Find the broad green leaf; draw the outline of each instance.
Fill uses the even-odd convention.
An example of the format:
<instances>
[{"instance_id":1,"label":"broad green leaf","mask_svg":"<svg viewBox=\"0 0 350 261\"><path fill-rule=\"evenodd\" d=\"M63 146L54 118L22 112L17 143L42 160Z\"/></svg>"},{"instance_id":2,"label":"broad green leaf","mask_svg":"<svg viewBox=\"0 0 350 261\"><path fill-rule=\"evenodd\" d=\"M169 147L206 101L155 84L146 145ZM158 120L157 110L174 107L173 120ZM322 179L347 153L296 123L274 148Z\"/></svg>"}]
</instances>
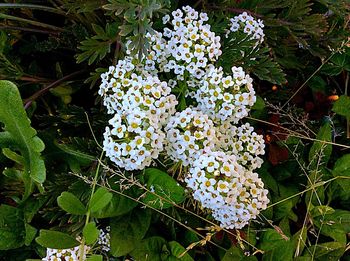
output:
<instances>
[{"instance_id":1,"label":"broad green leaf","mask_svg":"<svg viewBox=\"0 0 350 261\"><path fill-rule=\"evenodd\" d=\"M83 231L83 235L85 239L86 244L90 245L91 244L92 244L97 240L99 235L99 231L96 226L95 222L90 222L84 227Z\"/></svg>"},{"instance_id":2,"label":"broad green leaf","mask_svg":"<svg viewBox=\"0 0 350 261\"><path fill-rule=\"evenodd\" d=\"M6 250L18 248L24 244L26 235L25 226L23 219L23 215L20 210L14 207L7 205L1 205L0 208L0 250Z\"/></svg>"},{"instance_id":3,"label":"broad green leaf","mask_svg":"<svg viewBox=\"0 0 350 261\"><path fill-rule=\"evenodd\" d=\"M86 260L89 261L103 261L103 256L101 255L94 255L96 254L88 256Z\"/></svg>"},{"instance_id":4,"label":"broad green leaf","mask_svg":"<svg viewBox=\"0 0 350 261\"><path fill-rule=\"evenodd\" d=\"M349 118L350 116L350 98L349 96L341 95L338 100L334 103L332 110L338 114L345 117Z\"/></svg>"},{"instance_id":5,"label":"broad green leaf","mask_svg":"<svg viewBox=\"0 0 350 261\"><path fill-rule=\"evenodd\" d=\"M109 203L103 208L96 212L91 212L91 217L98 218L105 218L119 216L129 212L131 210L138 205L138 203L124 196L117 194L114 193ZM127 193L126 190L125 193Z\"/></svg>"},{"instance_id":6,"label":"broad green leaf","mask_svg":"<svg viewBox=\"0 0 350 261\"><path fill-rule=\"evenodd\" d=\"M318 206L315 206L310 212L310 213L313 219L314 218L318 216L326 215L334 213L335 211L334 209L328 206L322 205Z\"/></svg>"},{"instance_id":7,"label":"broad green leaf","mask_svg":"<svg viewBox=\"0 0 350 261\"><path fill-rule=\"evenodd\" d=\"M332 172L333 176L337 177L338 176L350 177L350 154L346 154L337 160L335 164ZM349 192L350 190L350 180L348 179L343 179L339 178L337 181L337 183L345 190L343 191Z\"/></svg>"},{"instance_id":8,"label":"broad green leaf","mask_svg":"<svg viewBox=\"0 0 350 261\"><path fill-rule=\"evenodd\" d=\"M317 228L321 229L321 231L320 231L322 235L328 236L341 243L346 244L347 240L347 234L350 233L350 211L335 209L337 210L333 210L333 212L329 212L323 216L318 216L314 218L313 217L313 222Z\"/></svg>"},{"instance_id":9,"label":"broad green leaf","mask_svg":"<svg viewBox=\"0 0 350 261\"><path fill-rule=\"evenodd\" d=\"M262 98L259 96L257 96L257 99L255 103L251 109L254 110L263 110L266 106L264 101L263 98Z\"/></svg>"},{"instance_id":10,"label":"broad green leaf","mask_svg":"<svg viewBox=\"0 0 350 261\"><path fill-rule=\"evenodd\" d=\"M164 249L164 245L166 248L166 242L164 238L155 236L142 240L130 254L135 260L142 261L163 261L170 254L169 251L165 252Z\"/></svg>"},{"instance_id":11,"label":"broad green leaf","mask_svg":"<svg viewBox=\"0 0 350 261\"><path fill-rule=\"evenodd\" d=\"M173 206L172 202L176 204L180 203L185 199L185 195L184 188L171 177L166 173L160 170L153 168L149 168L145 170L145 180L147 184L148 189L153 190L156 195L151 193L147 193L145 197L143 198L143 202L155 208L162 209L168 208Z\"/></svg>"},{"instance_id":12,"label":"broad green leaf","mask_svg":"<svg viewBox=\"0 0 350 261\"><path fill-rule=\"evenodd\" d=\"M264 250L265 252L262 260L267 261L265 260L277 261L292 260L293 252L294 248L293 247L293 242L288 238L287 238L276 231L277 230L271 229L266 229L262 234L260 238L260 249Z\"/></svg>"},{"instance_id":13,"label":"broad green leaf","mask_svg":"<svg viewBox=\"0 0 350 261\"><path fill-rule=\"evenodd\" d=\"M85 215L86 213L86 209L85 207L77 197L73 194L69 192L62 192L62 194L57 198L57 202L60 207L68 213L76 215Z\"/></svg>"},{"instance_id":14,"label":"broad green leaf","mask_svg":"<svg viewBox=\"0 0 350 261\"><path fill-rule=\"evenodd\" d=\"M25 245L28 246L29 246L34 239L36 235L37 231L37 229L27 223L25 223L25 234L26 232L25 241Z\"/></svg>"},{"instance_id":15,"label":"broad green leaf","mask_svg":"<svg viewBox=\"0 0 350 261\"><path fill-rule=\"evenodd\" d=\"M255 261L258 259L254 256L245 256L242 250L235 246L234 246L227 250L224 256L221 260L222 261L234 261L232 260L239 261Z\"/></svg>"},{"instance_id":16,"label":"broad green leaf","mask_svg":"<svg viewBox=\"0 0 350 261\"><path fill-rule=\"evenodd\" d=\"M311 165L312 169L316 169L317 165L322 164L320 163L327 164L332 152L332 146L333 145L318 141L315 141L312 146L309 153L309 161ZM317 135L316 139L328 142L331 142L332 137L331 132L331 126L329 122L327 122L322 126Z\"/></svg>"},{"instance_id":17,"label":"broad green leaf","mask_svg":"<svg viewBox=\"0 0 350 261\"><path fill-rule=\"evenodd\" d=\"M35 239L38 244L42 246L47 248L60 249L67 249L72 248L79 245L79 242L73 237L67 234L57 231L47 230L41 229L39 235L40 236Z\"/></svg>"},{"instance_id":18,"label":"broad green leaf","mask_svg":"<svg viewBox=\"0 0 350 261\"><path fill-rule=\"evenodd\" d=\"M111 230L110 234L111 236L110 242L111 246L111 254L114 256L119 257L127 254L131 252L139 243L145 235L150 225L151 219L151 212L146 209L134 209L134 210L125 215L113 218L112 218L110 222Z\"/></svg>"},{"instance_id":19,"label":"broad green leaf","mask_svg":"<svg viewBox=\"0 0 350 261\"><path fill-rule=\"evenodd\" d=\"M167 259L170 261L170 259L176 260L187 261L193 261L193 259L188 253L184 253L186 252L186 250L182 245L175 241L172 241L168 243L171 255L171 257Z\"/></svg>"},{"instance_id":20,"label":"broad green leaf","mask_svg":"<svg viewBox=\"0 0 350 261\"><path fill-rule=\"evenodd\" d=\"M20 151L21 155L24 159L24 173L34 181L40 184L44 182L46 177L46 171L44 162L41 157L40 153L44 150L45 146L41 139L36 136L36 131L30 126L30 122L23 107L22 99L16 86L12 83L8 81L0 80L0 122L5 123L4 131L0 137L0 146L7 144L7 146L11 145L11 148L15 148ZM31 184L26 184L27 192L26 190L25 198L32 192L27 190L31 188ZM31 182L29 179L27 183Z\"/></svg>"},{"instance_id":21,"label":"broad green leaf","mask_svg":"<svg viewBox=\"0 0 350 261\"><path fill-rule=\"evenodd\" d=\"M100 187L95 192L89 204L89 210L92 212L96 212L100 210L110 203L111 200L113 196L106 188Z\"/></svg>"},{"instance_id":22,"label":"broad green leaf","mask_svg":"<svg viewBox=\"0 0 350 261\"><path fill-rule=\"evenodd\" d=\"M323 243L315 245L309 247L308 251L305 251L307 257L312 255L309 253L315 253L312 260L320 261L327 260L339 260L340 257L344 255L346 245L338 242L326 242L328 243Z\"/></svg>"}]
</instances>

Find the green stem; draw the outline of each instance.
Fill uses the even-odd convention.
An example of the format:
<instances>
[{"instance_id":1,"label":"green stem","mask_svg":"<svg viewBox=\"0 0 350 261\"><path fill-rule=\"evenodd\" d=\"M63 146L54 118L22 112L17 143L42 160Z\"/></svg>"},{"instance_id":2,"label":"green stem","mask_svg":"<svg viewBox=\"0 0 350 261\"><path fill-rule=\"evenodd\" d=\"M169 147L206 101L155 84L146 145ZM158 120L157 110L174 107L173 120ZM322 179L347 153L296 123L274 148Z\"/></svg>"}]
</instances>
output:
<instances>
[{"instance_id":1,"label":"green stem","mask_svg":"<svg viewBox=\"0 0 350 261\"><path fill-rule=\"evenodd\" d=\"M99 158L98 163L95 174L94 179L92 184L92 188L90 197L88 205L89 206L94 194L97 182L97 180L101 164L104 153L104 151L103 150ZM83 237L81 242L79 252L80 252L79 261L83 261L84 250L85 242L85 238ZM90 210L88 206L87 215L86 213L85 227L88 223L89 225L91 211Z\"/></svg>"}]
</instances>

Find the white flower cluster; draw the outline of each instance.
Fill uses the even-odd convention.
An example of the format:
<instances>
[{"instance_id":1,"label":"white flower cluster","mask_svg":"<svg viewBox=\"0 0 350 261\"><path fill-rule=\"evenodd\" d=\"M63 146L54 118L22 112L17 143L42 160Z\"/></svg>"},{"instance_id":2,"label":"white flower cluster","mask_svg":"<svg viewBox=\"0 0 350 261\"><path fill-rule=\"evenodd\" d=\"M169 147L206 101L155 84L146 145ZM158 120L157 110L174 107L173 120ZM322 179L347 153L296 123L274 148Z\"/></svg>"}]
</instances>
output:
<instances>
[{"instance_id":1,"label":"white flower cluster","mask_svg":"<svg viewBox=\"0 0 350 261\"><path fill-rule=\"evenodd\" d=\"M241 119L247 116L250 109L256 101L256 95L252 83L252 79L249 75L245 73L241 67L232 67L232 75L224 76L224 74L221 67L219 68L211 68L199 83L198 88L194 96L194 97L198 103L198 107L205 113L209 115L215 122L219 122L228 120L232 122L237 123Z\"/></svg>"},{"instance_id":2,"label":"white flower cluster","mask_svg":"<svg viewBox=\"0 0 350 261\"><path fill-rule=\"evenodd\" d=\"M177 75L178 79L183 80L186 71L192 76L200 80L205 73L205 69L210 62L215 62L222 53L220 41L220 37L215 35L215 33L211 31L210 25L205 23L208 19L207 13L199 13L189 6L186 6L172 12L172 19L169 15L163 16L163 23L165 24L170 23L171 28L164 28L163 36L167 39L166 48L167 63L162 66L165 72L173 71Z\"/></svg>"},{"instance_id":3,"label":"white flower cluster","mask_svg":"<svg viewBox=\"0 0 350 261\"><path fill-rule=\"evenodd\" d=\"M198 156L205 152L209 152L214 148L217 141L215 133L215 128L213 122L209 119L207 115L202 113L203 112L190 108L188 108L181 112L177 112L169 121L165 128L167 141L166 146L167 154L175 161L181 161L184 166L191 164Z\"/></svg>"},{"instance_id":4,"label":"white flower cluster","mask_svg":"<svg viewBox=\"0 0 350 261\"><path fill-rule=\"evenodd\" d=\"M99 92L103 99L109 113L114 114L113 118L109 120L110 127L106 127L103 144L107 156L119 166L128 170L142 169L150 165L152 160L158 157L159 152L163 150L163 144L165 136L161 128L166 124L169 117L174 114L177 103L176 97L170 93L171 89L168 87L166 82L161 82L157 76L148 74L146 70L140 71L133 65L132 60L127 58L119 61L116 67L111 66L108 72L101 75L102 81Z\"/></svg>"},{"instance_id":5,"label":"white flower cluster","mask_svg":"<svg viewBox=\"0 0 350 261\"><path fill-rule=\"evenodd\" d=\"M156 124L164 124L169 116L175 112L175 107L177 103L175 96L170 94L171 90L165 81L161 82L157 76L148 74L146 70L137 69L131 59L127 58L123 60L119 60L116 66L110 66L108 72L101 74L102 82L98 93L103 97L104 105L107 107L108 113L112 114L116 113L120 115L131 113L136 110L142 111L144 113Z\"/></svg>"},{"instance_id":6,"label":"white flower cluster","mask_svg":"<svg viewBox=\"0 0 350 261\"><path fill-rule=\"evenodd\" d=\"M264 37L265 35L263 31L264 26L263 21L259 19L255 20L251 15L249 15L245 12L243 12L243 13L230 19L230 27L229 31L234 32L242 32L248 36L250 40L257 40L257 44L261 43L264 41Z\"/></svg>"},{"instance_id":7,"label":"white flower cluster","mask_svg":"<svg viewBox=\"0 0 350 261\"><path fill-rule=\"evenodd\" d=\"M101 248L101 250L105 252L109 252L110 250L110 227L108 226L104 229L106 230L100 229L98 230L100 231L97 243Z\"/></svg>"},{"instance_id":8,"label":"white flower cluster","mask_svg":"<svg viewBox=\"0 0 350 261\"><path fill-rule=\"evenodd\" d=\"M189 6L185 6L163 17L163 24L170 24L163 31L145 35L150 44L150 48L140 61L131 52L131 41L126 44L126 58L101 75L102 81L99 92L109 113L115 115L109 121L110 126L106 127L103 146L107 156L120 167L130 170L140 170L150 165L163 150L173 160L189 167L189 172L184 181L193 193L193 197L201 203L203 207L210 209L214 218L225 228L241 228L258 215L270 203L263 183L254 170L262 165L262 159L258 156L264 154L264 141L261 135L256 134L249 124L234 126L242 119L247 116L256 99L251 77L243 71L243 67L232 67L232 74L225 75L222 68L214 66L221 54L220 38L211 30L206 13L199 13ZM263 41L263 23L244 13L231 20L231 32L241 31L259 42ZM176 112L175 107L178 103L171 90L180 95L187 95L186 90L198 106L194 108L190 106L181 112ZM158 77L166 77L169 82L162 82Z\"/></svg>"},{"instance_id":9,"label":"white flower cluster","mask_svg":"<svg viewBox=\"0 0 350 261\"><path fill-rule=\"evenodd\" d=\"M221 227L229 229L237 228L239 229L245 226L251 219L255 219L261 209L265 209L270 200L266 197L268 192L264 187L263 183L256 173L247 170L238 163L235 155L229 155L223 152L212 152L202 155L196 160L192 162L189 172L189 174L185 180L187 184L194 192L193 197L200 202L202 206L211 210L214 218L220 222Z\"/></svg>"},{"instance_id":10,"label":"white flower cluster","mask_svg":"<svg viewBox=\"0 0 350 261\"><path fill-rule=\"evenodd\" d=\"M90 247L85 245L84 244L83 256L84 257L80 258L80 246L77 246L73 248L69 249L55 249L47 248L47 250L46 257L41 260L46 261L73 261L86 260L86 256L89 251L90 251Z\"/></svg>"},{"instance_id":11,"label":"white flower cluster","mask_svg":"<svg viewBox=\"0 0 350 261\"><path fill-rule=\"evenodd\" d=\"M254 128L247 123L238 127L233 125L229 122L223 122L216 130L218 141L217 146L217 150L221 150L231 155L235 155L237 158L237 162L243 166L247 169L251 171L261 167L263 160L258 156L264 155L265 151L264 152L265 146L263 136L258 134L254 132Z\"/></svg>"}]
</instances>

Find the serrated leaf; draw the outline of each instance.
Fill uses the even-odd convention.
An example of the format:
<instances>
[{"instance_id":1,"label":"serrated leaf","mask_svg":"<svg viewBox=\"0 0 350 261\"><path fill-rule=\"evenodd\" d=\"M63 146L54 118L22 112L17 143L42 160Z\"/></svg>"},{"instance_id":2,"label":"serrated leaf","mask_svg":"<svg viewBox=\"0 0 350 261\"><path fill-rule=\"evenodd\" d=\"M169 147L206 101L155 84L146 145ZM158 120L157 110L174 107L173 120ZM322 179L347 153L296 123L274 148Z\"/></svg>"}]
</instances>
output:
<instances>
[{"instance_id":1,"label":"serrated leaf","mask_svg":"<svg viewBox=\"0 0 350 261\"><path fill-rule=\"evenodd\" d=\"M96 226L95 222L90 222L84 227L83 231L83 235L85 239L86 244L89 245L93 244L98 238L100 232L99 231Z\"/></svg>"},{"instance_id":2,"label":"serrated leaf","mask_svg":"<svg viewBox=\"0 0 350 261\"><path fill-rule=\"evenodd\" d=\"M62 192L62 194L57 198L57 202L60 207L65 211L68 213L76 215L85 215L86 213L86 209L85 207L79 199L73 194L69 192Z\"/></svg>"},{"instance_id":3,"label":"serrated leaf","mask_svg":"<svg viewBox=\"0 0 350 261\"><path fill-rule=\"evenodd\" d=\"M113 195L109 192L106 188L100 187L94 194L89 204L89 210L92 212L96 212L108 205L111 200Z\"/></svg>"},{"instance_id":4,"label":"serrated leaf","mask_svg":"<svg viewBox=\"0 0 350 261\"><path fill-rule=\"evenodd\" d=\"M42 246L47 248L60 249L67 249L72 248L79 245L80 243L73 237L65 233L64 233L57 231L47 230L42 229L40 232L39 236L35 239L38 244Z\"/></svg>"},{"instance_id":5,"label":"serrated leaf","mask_svg":"<svg viewBox=\"0 0 350 261\"><path fill-rule=\"evenodd\" d=\"M135 209L127 214L119 217L112 218L110 222L111 230L110 234L111 236L110 242L111 246L111 251L112 255L118 257L123 256L131 252L139 243L145 235L150 225L151 219L151 212L146 209Z\"/></svg>"},{"instance_id":6,"label":"serrated leaf","mask_svg":"<svg viewBox=\"0 0 350 261\"><path fill-rule=\"evenodd\" d=\"M173 206L172 201L175 205L181 203L185 198L185 192L183 187L170 176L166 173L160 170L153 168L149 168L145 170L145 181L147 184L148 189L153 190L155 194L149 193L142 199L143 202L155 208L162 209L168 208Z\"/></svg>"},{"instance_id":7,"label":"serrated leaf","mask_svg":"<svg viewBox=\"0 0 350 261\"><path fill-rule=\"evenodd\" d=\"M0 139L5 139L5 141L0 141L0 144L7 144L11 141L11 147L14 147L20 151L21 155L24 159L24 169L26 176L30 177L35 182L40 184L44 182L46 177L46 171L44 162L41 157L40 153L44 150L45 146L41 139L36 136L36 131L30 126L30 122L23 107L22 100L16 86L12 83L8 81L0 80L0 122L5 123L4 132L0 137ZM27 189L25 198L29 195L31 191L28 191L31 187L30 183L25 185ZM33 181L25 181L29 183Z\"/></svg>"}]
</instances>

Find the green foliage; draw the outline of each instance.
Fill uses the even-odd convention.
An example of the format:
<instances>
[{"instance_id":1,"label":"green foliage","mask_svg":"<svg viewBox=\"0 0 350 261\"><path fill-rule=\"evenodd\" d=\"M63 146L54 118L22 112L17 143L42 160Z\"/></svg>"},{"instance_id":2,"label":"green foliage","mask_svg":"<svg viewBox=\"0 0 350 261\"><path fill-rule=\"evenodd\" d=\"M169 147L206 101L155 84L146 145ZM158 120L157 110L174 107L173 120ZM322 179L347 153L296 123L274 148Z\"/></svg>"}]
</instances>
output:
<instances>
[{"instance_id":1,"label":"green foliage","mask_svg":"<svg viewBox=\"0 0 350 261\"><path fill-rule=\"evenodd\" d=\"M66 249L74 247L79 245L79 242L73 237L67 234L57 231L50 230L46 230L42 229L40 232L39 236L35 239L37 243L44 247L56 249Z\"/></svg>"},{"instance_id":2,"label":"green foliage","mask_svg":"<svg viewBox=\"0 0 350 261\"><path fill-rule=\"evenodd\" d=\"M117 39L118 33L118 23L110 23L112 24L107 23L104 30L101 26L93 23L92 27L95 33L95 35L81 42L81 45L77 48L82 51L82 52L76 56L77 64L87 60L89 65L95 62L103 59L107 54L111 52L111 48L112 44L116 42L118 38Z\"/></svg>"},{"instance_id":3,"label":"green foliage","mask_svg":"<svg viewBox=\"0 0 350 261\"><path fill-rule=\"evenodd\" d=\"M91 244L92 244L97 240L99 235L99 231L96 226L95 222L90 222L85 226L83 230L83 234L86 244L90 245Z\"/></svg>"},{"instance_id":4,"label":"green foliage","mask_svg":"<svg viewBox=\"0 0 350 261\"><path fill-rule=\"evenodd\" d=\"M161 209L165 209L173 206L173 204L178 204L182 202L185 198L184 188L166 173L154 168L149 168L145 170L145 180L147 187L151 192L146 193L145 197L143 198L143 202L155 208ZM153 191L154 194L150 193Z\"/></svg>"},{"instance_id":5,"label":"green foliage","mask_svg":"<svg viewBox=\"0 0 350 261\"><path fill-rule=\"evenodd\" d=\"M91 213L91 216L97 218L105 218L119 216L129 212L130 211L137 206L138 203L122 195L119 195L114 193L112 196L111 200L109 201L107 205L98 211L94 212Z\"/></svg>"},{"instance_id":6,"label":"green foliage","mask_svg":"<svg viewBox=\"0 0 350 261\"><path fill-rule=\"evenodd\" d=\"M57 198L57 202L58 204L61 208L62 209L68 213L78 215L82 215L86 214L86 209L79 199L73 194L68 192L62 192L62 194Z\"/></svg>"},{"instance_id":7,"label":"green foliage","mask_svg":"<svg viewBox=\"0 0 350 261\"><path fill-rule=\"evenodd\" d=\"M22 214L20 210L14 207L8 205L0 205L0 250L4 250L13 249L21 247L24 243L29 241L32 234L32 230L28 229L28 240L26 237L24 223L22 219Z\"/></svg>"},{"instance_id":8,"label":"green foliage","mask_svg":"<svg viewBox=\"0 0 350 261\"><path fill-rule=\"evenodd\" d=\"M40 138L36 136L36 131L30 126L30 122L23 107L21 98L17 87L12 83L8 81L0 81L0 121L5 124L4 130L0 135L0 146L3 148L10 148L4 153L13 159L17 158L24 167L21 178L25 185L26 192L25 193L24 198L28 197L33 190L33 181L39 185L40 185L45 181L46 171L44 162L40 154L44 149L44 144ZM15 150L21 152L21 156L17 156Z\"/></svg>"},{"instance_id":9,"label":"green foliage","mask_svg":"<svg viewBox=\"0 0 350 261\"><path fill-rule=\"evenodd\" d=\"M332 141L331 126L329 122L328 122L322 126L319 131L316 138L318 141L314 142L309 152L309 161L312 168L313 169L315 169L317 165L320 165L320 162L327 164L332 152L332 147L330 143ZM323 142L320 141L324 141L329 143L328 144Z\"/></svg>"},{"instance_id":10,"label":"green foliage","mask_svg":"<svg viewBox=\"0 0 350 261\"><path fill-rule=\"evenodd\" d=\"M112 255L118 257L123 256L129 253L137 247L140 242L143 238L149 228L151 221L151 214L149 210L135 209L130 212L122 216L117 217L110 219L111 233L111 251Z\"/></svg>"},{"instance_id":11,"label":"green foliage","mask_svg":"<svg viewBox=\"0 0 350 261\"><path fill-rule=\"evenodd\" d=\"M334 103L332 110L338 114L342 116L349 117L350 117L350 97L343 95L341 95L338 100Z\"/></svg>"},{"instance_id":12,"label":"green foliage","mask_svg":"<svg viewBox=\"0 0 350 261\"><path fill-rule=\"evenodd\" d=\"M345 47L345 49L340 52L334 54L331 58L328 63L324 65L321 71L324 74L332 76L338 75L344 70L349 72L350 70L350 47Z\"/></svg>"},{"instance_id":13,"label":"green foliage","mask_svg":"<svg viewBox=\"0 0 350 261\"><path fill-rule=\"evenodd\" d=\"M225 73L231 73L231 66L242 66L254 79L253 85L258 97L248 120L258 133L264 135L266 146L263 166L257 170L269 192L270 206L247 226L238 230L218 230L210 213L186 196L184 178L189 170L186 166L174 165L162 155L145 171L126 171L118 169L105 158L97 159L101 152L104 128L110 117L102 108L100 98L97 94L101 74L125 55L125 43L129 41L134 54L144 55L149 47L145 34L164 29L160 17L185 4L184 2L164 0L110 0L106 1L82 0L62 0L42 4L0 3L1 14L0 51L0 79L14 80L19 88L6 81L0 82L0 217L0 260L38 260L45 256L45 248L69 248L79 245L77 235L92 248L86 260L98 261L131 258L138 260L202 260L206 261L221 260L346 260L350 221L350 157L348 151L350 144L345 134L350 108L348 92L350 65L347 42L350 35L347 24L349 5L343 0L310 0L196 1L195 9L208 12L211 28L221 39L223 53L216 64L223 67ZM229 18L244 12L264 21L265 42L257 46L243 34L230 34L225 38ZM188 85L183 81L171 90L179 100L178 110L184 109L194 102L187 97ZM99 228L111 227L111 251L107 253L98 246ZM169 80L168 74L159 74L160 80ZM341 96L333 104L332 95ZM33 193L37 184L40 193Z\"/></svg>"},{"instance_id":14,"label":"green foliage","mask_svg":"<svg viewBox=\"0 0 350 261\"><path fill-rule=\"evenodd\" d=\"M90 201L88 207L91 212L96 212L102 209L107 206L110 202L113 196L112 193L108 192L108 190L104 188L99 188L93 195L93 196Z\"/></svg>"},{"instance_id":15,"label":"green foliage","mask_svg":"<svg viewBox=\"0 0 350 261\"><path fill-rule=\"evenodd\" d=\"M345 154L345 155L338 159L335 164L334 168L332 172L335 177L342 176L346 177L350 177L350 154ZM338 182L338 183L344 190L348 192L350 187L350 180L344 179L345 180L340 179L336 181Z\"/></svg>"},{"instance_id":16,"label":"green foliage","mask_svg":"<svg viewBox=\"0 0 350 261\"><path fill-rule=\"evenodd\" d=\"M154 29L152 28L152 24L151 19L160 14L164 14L167 10L163 8L169 5L170 0L135 0L131 1L123 0L108 0L109 4L104 5L103 8L108 11L109 14L113 14L118 17L122 15L122 17L124 20L123 24L119 28L120 32L118 33L122 36L128 36L131 41L130 48L135 54L139 52L139 55L147 53L149 45L144 36L148 33L153 33Z\"/></svg>"},{"instance_id":17,"label":"green foliage","mask_svg":"<svg viewBox=\"0 0 350 261\"><path fill-rule=\"evenodd\" d=\"M250 257L244 255L244 254L241 249L240 249L237 247L231 247L225 254L221 261L229 261L233 260L242 261L254 261L258 259L254 256L250 256Z\"/></svg>"},{"instance_id":18,"label":"green foliage","mask_svg":"<svg viewBox=\"0 0 350 261\"><path fill-rule=\"evenodd\" d=\"M286 81L285 75L282 70L279 64L272 59L270 55L271 51L268 47L254 46L256 42L247 38L245 34L234 34L230 33L228 37L228 40L224 43L224 47L222 57L220 60L221 64L228 73L231 72L231 66L239 66L244 67L245 71L249 72L253 74L261 80L265 80L275 84L283 85Z\"/></svg>"}]
</instances>

